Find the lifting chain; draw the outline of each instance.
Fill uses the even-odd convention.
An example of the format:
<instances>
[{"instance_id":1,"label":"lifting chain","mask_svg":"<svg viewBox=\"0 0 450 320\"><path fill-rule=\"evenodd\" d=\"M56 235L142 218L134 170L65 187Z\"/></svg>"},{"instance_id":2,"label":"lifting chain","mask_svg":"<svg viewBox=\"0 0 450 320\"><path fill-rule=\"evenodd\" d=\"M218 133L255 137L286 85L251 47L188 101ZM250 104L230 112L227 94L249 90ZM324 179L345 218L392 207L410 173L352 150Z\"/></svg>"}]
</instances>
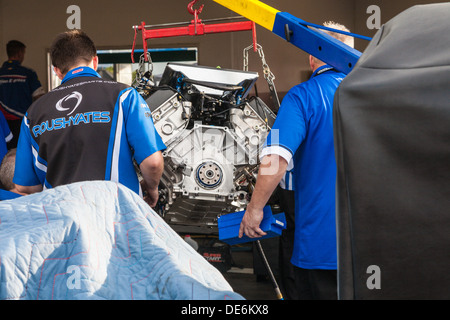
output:
<instances>
[{"instance_id":1,"label":"lifting chain","mask_svg":"<svg viewBox=\"0 0 450 320\"><path fill-rule=\"evenodd\" d=\"M147 85L154 86L153 67L153 61L152 63L150 52L147 52L147 62L145 58L145 53L140 56L139 65L136 71L135 79L134 82L133 87L137 87L140 86L144 87Z\"/></svg>"},{"instance_id":2,"label":"lifting chain","mask_svg":"<svg viewBox=\"0 0 450 320\"><path fill-rule=\"evenodd\" d=\"M257 46L256 50L260 58L261 58L264 77L268 84L270 92L272 96L273 101L275 110L277 111L280 105L274 82L275 78L274 74L271 71L269 66L266 61L262 46L258 44L255 45ZM243 70L248 72L248 59L249 55L248 53L251 49L255 49L253 44L243 49Z\"/></svg>"}]
</instances>

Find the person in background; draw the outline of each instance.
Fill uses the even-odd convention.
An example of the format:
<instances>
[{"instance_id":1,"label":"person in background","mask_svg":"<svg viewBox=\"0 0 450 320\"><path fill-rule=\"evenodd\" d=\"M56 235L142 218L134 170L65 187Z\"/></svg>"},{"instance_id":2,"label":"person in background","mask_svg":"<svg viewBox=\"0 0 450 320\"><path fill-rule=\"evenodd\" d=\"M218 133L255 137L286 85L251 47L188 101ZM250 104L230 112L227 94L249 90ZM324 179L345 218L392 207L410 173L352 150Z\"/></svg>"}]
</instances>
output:
<instances>
[{"instance_id":1,"label":"person in background","mask_svg":"<svg viewBox=\"0 0 450 320\"><path fill-rule=\"evenodd\" d=\"M275 122L269 134L261 155L262 159L254 192L241 223L239 236L247 235L252 238L257 238L267 234L259 227L263 217L263 208L285 173L289 162L293 159L294 167L295 217L295 239L291 262L295 267L299 299L319 299L332 300L337 299L337 257L335 203L336 165L334 148L333 125L333 104L335 91L346 75L314 57L310 55L309 62L313 73L310 79L292 88L283 99ZM331 36L353 47L353 38L340 33L325 31ZM349 32L347 28L339 24L330 22L323 24L327 27Z\"/></svg>"},{"instance_id":2,"label":"person in background","mask_svg":"<svg viewBox=\"0 0 450 320\"><path fill-rule=\"evenodd\" d=\"M4 62L0 70L0 109L5 117L13 134L13 138L8 142L8 149L16 148L18 140L22 119L27 110L31 104L45 93L35 71L22 65L25 58L26 46L21 42L16 40L12 40L7 43L6 49L8 60Z\"/></svg>"},{"instance_id":3,"label":"person in background","mask_svg":"<svg viewBox=\"0 0 450 320\"><path fill-rule=\"evenodd\" d=\"M103 180L118 182L145 198L150 206L155 206L159 197L158 186L165 165L161 151L166 148L154 126L149 107L136 90L130 86L112 81L103 80L96 71L98 66L97 50L94 43L87 34L79 30L72 30L58 35L51 46L50 53L55 72L62 81L61 85L34 102L27 112L23 120L17 151L15 172L13 180L19 192L29 194L63 185L82 181ZM144 181L141 185L135 169L134 160L138 165Z\"/></svg>"},{"instance_id":4,"label":"person in background","mask_svg":"<svg viewBox=\"0 0 450 320\"><path fill-rule=\"evenodd\" d=\"M13 199L17 198L21 196L18 192L13 182L14 171L15 165L16 149L10 149L3 158L0 165L0 201Z\"/></svg>"},{"instance_id":5,"label":"person in background","mask_svg":"<svg viewBox=\"0 0 450 320\"><path fill-rule=\"evenodd\" d=\"M7 144L12 140L13 136L13 135L5 118L1 112L0 115L0 163L6 154L8 150L7 148Z\"/></svg>"}]
</instances>

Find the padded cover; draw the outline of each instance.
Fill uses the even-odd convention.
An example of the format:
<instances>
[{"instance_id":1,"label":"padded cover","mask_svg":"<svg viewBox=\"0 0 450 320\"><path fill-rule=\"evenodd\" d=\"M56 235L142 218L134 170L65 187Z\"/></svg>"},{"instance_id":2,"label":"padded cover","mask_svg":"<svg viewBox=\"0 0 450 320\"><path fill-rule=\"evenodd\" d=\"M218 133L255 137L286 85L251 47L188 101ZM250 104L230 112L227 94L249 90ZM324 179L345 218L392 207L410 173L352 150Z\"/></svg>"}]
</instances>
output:
<instances>
[{"instance_id":1,"label":"padded cover","mask_svg":"<svg viewBox=\"0 0 450 320\"><path fill-rule=\"evenodd\" d=\"M338 264L338 288L340 299L450 299L450 37L450 3L414 6L403 12L384 25L374 37L353 70L342 82L335 96L334 121L336 156L338 165L337 194Z\"/></svg>"},{"instance_id":2,"label":"padded cover","mask_svg":"<svg viewBox=\"0 0 450 320\"><path fill-rule=\"evenodd\" d=\"M244 298L233 291L220 272L208 262L167 225L139 196L122 185L106 181L94 181L70 184L13 200L0 202L0 300L81 300L93 299L126 300L241 300Z\"/></svg>"}]
</instances>

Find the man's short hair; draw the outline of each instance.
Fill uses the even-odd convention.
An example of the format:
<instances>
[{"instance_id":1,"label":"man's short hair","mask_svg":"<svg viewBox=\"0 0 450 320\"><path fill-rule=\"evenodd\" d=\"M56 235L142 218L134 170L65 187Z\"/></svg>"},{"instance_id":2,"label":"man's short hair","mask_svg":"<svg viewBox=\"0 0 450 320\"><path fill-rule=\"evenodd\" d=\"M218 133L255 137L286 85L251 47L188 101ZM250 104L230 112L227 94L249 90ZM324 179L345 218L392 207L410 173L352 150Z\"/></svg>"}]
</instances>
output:
<instances>
[{"instance_id":1,"label":"man's short hair","mask_svg":"<svg viewBox=\"0 0 450 320\"><path fill-rule=\"evenodd\" d=\"M65 74L77 65L83 62L88 64L97 54L96 48L94 42L89 38L87 34L80 30L72 30L60 34L56 37L51 47L50 52L53 66L57 67L64 74Z\"/></svg>"},{"instance_id":2,"label":"man's short hair","mask_svg":"<svg viewBox=\"0 0 450 320\"><path fill-rule=\"evenodd\" d=\"M7 43L6 48L8 58L14 57L21 52L26 49L26 48L25 44L17 40L12 40Z\"/></svg>"},{"instance_id":3,"label":"man's short hair","mask_svg":"<svg viewBox=\"0 0 450 320\"><path fill-rule=\"evenodd\" d=\"M344 34L327 30L320 30L328 34L338 40L344 43L353 48L354 46L354 38L351 36ZM349 29L343 25L332 21L328 21L323 24L324 26L329 28L347 32L350 33Z\"/></svg>"},{"instance_id":4,"label":"man's short hair","mask_svg":"<svg viewBox=\"0 0 450 320\"><path fill-rule=\"evenodd\" d=\"M2 160L1 162L0 169L0 183L2 188L9 191L13 189L15 186L14 182L13 184L13 179L15 167L16 150L15 148L10 150L9 150Z\"/></svg>"},{"instance_id":5,"label":"man's short hair","mask_svg":"<svg viewBox=\"0 0 450 320\"><path fill-rule=\"evenodd\" d=\"M353 48L354 46L354 37L344 34L328 30L322 29L320 31L325 33L338 40ZM328 22L323 23L323 26L329 28L346 32L350 33L349 29L343 25L332 21L328 21ZM324 62L314 57L316 64L324 64Z\"/></svg>"}]
</instances>

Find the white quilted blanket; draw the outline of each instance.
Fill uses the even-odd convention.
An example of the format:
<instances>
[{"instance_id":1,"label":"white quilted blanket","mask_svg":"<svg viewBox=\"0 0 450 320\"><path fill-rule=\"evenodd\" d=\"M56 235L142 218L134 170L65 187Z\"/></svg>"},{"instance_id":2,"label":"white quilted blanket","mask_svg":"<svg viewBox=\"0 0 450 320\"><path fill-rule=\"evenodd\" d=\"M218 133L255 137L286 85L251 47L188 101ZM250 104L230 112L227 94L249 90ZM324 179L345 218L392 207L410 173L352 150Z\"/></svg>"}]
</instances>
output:
<instances>
[{"instance_id":1,"label":"white quilted blanket","mask_svg":"<svg viewBox=\"0 0 450 320\"><path fill-rule=\"evenodd\" d=\"M41 300L62 299L108 299L207 300L244 299L239 294L235 293L220 273L193 249L158 216L141 198L127 188L112 182L97 181L71 184L13 200L0 202L0 299L37 299Z\"/></svg>"}]
</instances>

